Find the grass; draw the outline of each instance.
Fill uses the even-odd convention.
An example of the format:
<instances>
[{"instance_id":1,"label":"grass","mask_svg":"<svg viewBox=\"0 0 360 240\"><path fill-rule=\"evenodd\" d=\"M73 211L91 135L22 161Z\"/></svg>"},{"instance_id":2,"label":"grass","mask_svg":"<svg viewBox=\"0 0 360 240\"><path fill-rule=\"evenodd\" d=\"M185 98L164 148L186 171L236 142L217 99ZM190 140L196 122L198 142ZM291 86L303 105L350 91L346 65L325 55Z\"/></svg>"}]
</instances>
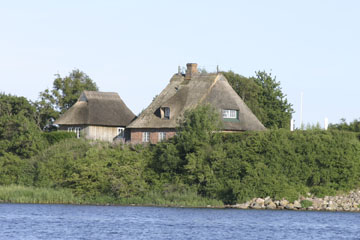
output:
<instances>
[{"instance_id":1,"label":"grass","mask_svg":"<svg viewBox=\"0 0 360 240\"><path fill-rule=\"evenodd\" d=\"M66 204L78 204L82 203L82 200L74 195L70 190L66 189L60 189L40 188L28 187L16 185L10 185L6 186L0 186L0 202L15 203L36 203L57 204L61 203Z\"/></svg>"},{"instance_id":2,"label":"grass","mask_svg":"<svg viewBox=\"0 0 360 240\"><path fill-rule=\"evenodd\" d=\"M224 207L223 202L218 200L205 198L200 196L195 192L187 191L182 193L178 192L164 193L151 191L142 197L135 197L123 199L119 199L116 201L120 204L124 204L127 205L131 204L140 205L166 206L177 207L209 207L207 206L216 207Z\"/></svg>"},{"instance_id":3,"label":"grass","mask_svg":"<svg viewBox=\"0 0 360 240\"><path fill-rule=\"evenodd\" d=\"M200 196L195 192L188 191L180 193L180 192L163 193L159 192L150 192L141 197L119 198L103 195L92 198L84 198L77 196L69 189L60 189L42 188L28 187L16 185L10 185L6 186L0 186L0 202L13 203L31 203L54 204L76 204L113 205L132 205L155 206L186 207L223 207L224 205L220 200L208 199Z\"/></svg>"}]
</instances>

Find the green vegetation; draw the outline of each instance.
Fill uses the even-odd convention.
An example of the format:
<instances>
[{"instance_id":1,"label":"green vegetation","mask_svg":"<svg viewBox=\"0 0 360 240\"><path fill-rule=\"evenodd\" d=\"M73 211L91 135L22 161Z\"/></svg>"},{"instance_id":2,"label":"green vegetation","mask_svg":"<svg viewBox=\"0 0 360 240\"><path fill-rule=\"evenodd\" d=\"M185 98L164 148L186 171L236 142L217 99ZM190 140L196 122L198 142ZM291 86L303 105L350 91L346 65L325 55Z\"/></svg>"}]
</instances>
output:
<instances>
[{"instance_id":1,"label":"green vegetation","mask_svg":"<svg viewBox=\"0 0 360 240\"><path fill-rule=\"evenodd\" d=\"M223 72L223 73L233 88L257 117L262 122L266 128L273 129L284 128L289 130L290 124L290 120L293 112L292 104L288 103L286 96L282 91L280 86L280 82L276 81L276 77L273 77L271 74L264 71L258 71L254 77L250 77L248 78L235 73L231 71Z\"/></svg>"},{"instance_id":2,"label":"green vegetation","mask_svg":"<svg viewBox=\"0 0 360 240\"><path fill-rule=\"evenodd\" d=\"M302 208L307 208L313 205L312 201L306 200L302 200L300 203Z\"/></svg>"},{"instance_id":3,"label":"green vegetation","mask_svg":"<svg viewBox=\"0 0 360 240\"><path fill-rule=\"evenodd\" d=\"M51 123L51 119L56 119L59 115L59 114L63 113L68 109L76 102L80 95L84 90L95 91L99 90L95 82L87 75L83 72L77 69L70 72L68 76L62 77L58 74L55 74L55 78L52 89L47 89L39 94L40 99L34 103L37 111L37 119L38 125L42 128Z\"/></svg>"},{"instance_id":4,"label":"green vegetation","mask_svg":"<svg viewBox=\"0 0 360 240\"><path fill-rule=\"evenodd\" d=\"M15 185L11 185L7 186L0 186L0 201L12 203L45 203L49 204L52 203L79 204L83 201L77 197L73 194L71 190L67 189L59 189L41 188L27 187Z\"/></svg>"},{"instance_id":5,"label":"green vegetation","mask_svg":"<svg viewBox=\"0 0 360 240\"><path fill-rule=\"evenodd\" d=\"M74 133L40 131L50 118L69 107L79 96L83 89L94 90L98 87L82 72L76 70L68 77L62 78L58 75L52 91L47 90L41 94L43 103L32 103L24 98L4 94L0 94L0 201L13 202L60 203L129 204L175 206L218 206L243 202L253 198L270 196L275 199L285 198L292 201L309 192L320 197L348 191L359 187L360 173L360 144L359 125L357 120L349 124L344 121L339 124L331 125L329 131L325 131L311 126L304 131L291 132L282 128L287 128L292 111L291 104L287 103L279 84L271 75L264 72L258 72L255 78L245 78L232 72L224 73L234 88L258 117L270 130L262 132L228 133L220 133L221 123L219 116L210 106L201 106L185 114L174 138L156 145L127 145L88 141L75 138Z\"/></svg>"},{"instance_id":6,"label":"green vegetation","mask_svg":"<svg viewBox=\"0 0 360 240\"><path fill-rule=\"evenodd\" d=\"M270 196L275 199L285 198L291 201L310 192L320 197L348 191L359 187L360 171L360 142L357 133L336 130L326 131L316 129L303 131L271 130L260 132L230 133L221 133L217 130L220 126L219 116L208 106L203 106L185 114L184 120L180 125L178 135L168 141L150 146L113 144L101 142L90 142L83 139L77 139L70 135L57 133L42 133L44 145L38 152L25 155L21 151L5 152L0 156L0 185L15 188L14 185L29 186L32 192L47 190L72 192L67 199L80 203L160 205L167 206L218 206L243 202L253 198ZM13 201L20 196L15 192L1 195L0 200ZM56 191L48 195L49 200L38 198L29 202L55 202L58 197L50 198L51 194L58 196ZM34 193L25 195L35 197Z\"/></svg>"},{"instance_id":7,"label":"green vegetation","mask_svg":"<svg viewBox=\"0 0 360 240\"><path fill-rule=\"evenodd\" d=\"M360 119L356 119L348 124L345 119L341 119L341 122L337 124L329 124L329 129L345 131L358 132L360 133Z\"/></svg>"}]
</instances>

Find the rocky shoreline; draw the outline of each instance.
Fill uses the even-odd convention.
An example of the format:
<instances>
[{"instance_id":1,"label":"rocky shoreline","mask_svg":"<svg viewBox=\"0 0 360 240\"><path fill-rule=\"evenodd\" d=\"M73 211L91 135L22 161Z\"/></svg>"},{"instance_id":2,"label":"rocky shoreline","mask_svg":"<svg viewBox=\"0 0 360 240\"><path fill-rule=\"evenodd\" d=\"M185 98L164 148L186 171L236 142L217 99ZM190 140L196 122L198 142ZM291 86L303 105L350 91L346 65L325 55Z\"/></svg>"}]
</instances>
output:
<instances>
[{"instance_id":1,"label":"rocky shoreline","mask_svg":"<svg viewBox=\"0 0 360 240\"><path fill-rule=\"evenodd\" d=\"M231 205L224 206L228 208L247 209L270 209L274 210L278 209L295 210L302 210L325 211L341 211L360 212L360 189L358 190L352 191L347 194L345 194L334 196L326 196L323 198L318 198L310 195L309 193L307 197L301 197L297 200L292 203L285 199L279 200L274 200L269 197L263 198L254 198L247 202L239 204Z\"/></svg>"}]
</instances>

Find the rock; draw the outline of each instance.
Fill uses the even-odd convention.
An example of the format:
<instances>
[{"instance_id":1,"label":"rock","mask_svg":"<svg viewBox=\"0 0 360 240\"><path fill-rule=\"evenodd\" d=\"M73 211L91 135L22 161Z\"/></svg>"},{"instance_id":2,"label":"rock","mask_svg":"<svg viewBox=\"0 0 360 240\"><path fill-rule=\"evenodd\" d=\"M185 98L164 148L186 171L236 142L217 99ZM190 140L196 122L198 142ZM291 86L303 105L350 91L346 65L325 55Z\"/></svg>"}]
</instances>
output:
<instances>
[{"instance_id":1,"label":"rock","mask_svg":"<svg viewBox=\"0 0 360 240\"><path fill-rule=\"evenodd\" d=\"M271 202L266 205L266 209L276 209L277 207L275 203L271 201Z\"/></svg>"},{"instance_id":2,"label":"rock","mask_svg":"<svg viewBox=\"0 0 360 240\"><path fill-rule=\"evenodd\" d=\"M294 210L294 204L290 203L288 203L285 207L284 205L285 209L291 210Z\"/></svg>"},{"instance_id":3,"label":"rock","mask_svg":"<svg viewBox=\"0 0 360 240\"><path fill-rule=\"evenodd\" d=\"M302 207L300 202L296 200L294 202L294 208L301 209Z\"/></svg>"},{"instance_id":4,"label":"rock","mask_svg":"<svg viewBox=\"0 0 360 240\"><path fill-rule=\"evenodd\" d=\"M242 209L248 209L249 208L249 204L247 201L246 203L238 204L234 205L235 208Z\"/></svg>"},{"instance_id":5,"label":"rock","mask_svg":"<svg viewBox=\"0 0 360 240\"><path fill-rule=\"evenodd\" d=\"M270 197L266 197L264 200L264 205L266 206L271 202L273 202L271 198Z\"/></svg>"},{"instance_id":6,"label":"rock","mask_svg":"<svg viewBox=\"0 0 360 240\"><path fill-rule=\"evenodd\" d=\"M265 200L261 198L257 198L255 202L260 205L264 205Z\"/></svg>"},{"instance_id":7,"label":"rock","mask_svg":"<svg viewBox=\"0 0 360 240\"><path fill-rule=\"evenodd\" d=\"M256 202L255 202L253 203L249 206L249 207L253 209L260 209L263 207L260 205Z\"/></svg>"},{"instance_id":8,"label":"rock","mask_svg":"<svg viewBox=\"0 0 360 240\"><path fill-rule=\"evenodd\" d=\"M284 199L280 201L279 206L282 206L284 207L290 202L285 199Z\"/></svg>"}]
</instances>

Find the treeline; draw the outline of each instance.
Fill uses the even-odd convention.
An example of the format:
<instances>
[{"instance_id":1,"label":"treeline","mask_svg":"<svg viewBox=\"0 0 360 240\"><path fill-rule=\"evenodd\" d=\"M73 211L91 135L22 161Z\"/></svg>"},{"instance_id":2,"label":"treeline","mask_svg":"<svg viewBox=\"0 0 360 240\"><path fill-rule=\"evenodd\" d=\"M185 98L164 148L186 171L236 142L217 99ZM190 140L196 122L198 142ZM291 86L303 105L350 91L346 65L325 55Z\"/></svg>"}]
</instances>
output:
<instances>
[{"instance_id":1,"label":"treeline","mask_svg":"<svg viewBox=\"0 0 360 240\"><path fill-rule=\"evenodd\" d=\"M334 129L343 131L360 132L360 119L356 119L349 123L346 122L346 119L341 119L340 123L334 124L329 124L329 129Z\"/></svg>"},{"instance_id":2,"label":"treeline","mask_svg":"<svg viewBox=\"0 0 360 240\"><path fill-rule=\"evenodd\" d=\"M243 202L254 197L271 197L277 199L286 198L292 201L309 192L319 196L332 195L339 191L346 191L359 187L360 173L360 142L358 133L335 130L331 131L313 130L304 131L270 130L262 132L230 133L221 133L216 130L222 125L219 116L208 106L204 106L187 113L179 128L178 134L172 140L153 145L126 145L87 141L83 139L73 139L47 141L48 146L35 154L20 157L14 153L5 153L0 156L0 184L5 185L15 184L40 188L69 189L79 198L92 202L159 204L181 203L181 205L200 205Z\"/></svg>"}]
</instances>

